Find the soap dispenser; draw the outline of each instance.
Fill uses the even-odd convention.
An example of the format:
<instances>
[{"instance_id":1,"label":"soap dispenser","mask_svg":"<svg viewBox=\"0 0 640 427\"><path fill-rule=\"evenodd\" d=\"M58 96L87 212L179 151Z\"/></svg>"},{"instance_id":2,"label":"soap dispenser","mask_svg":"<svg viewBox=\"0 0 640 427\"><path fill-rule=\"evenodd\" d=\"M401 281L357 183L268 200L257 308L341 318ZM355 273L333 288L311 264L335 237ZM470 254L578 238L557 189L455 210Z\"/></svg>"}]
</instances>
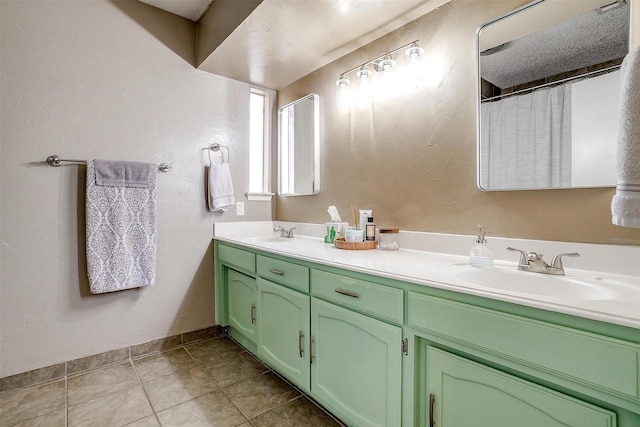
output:
<instances>
[{"instance_id":1,"label":"soap dispenser","mask_svg":"<svg viewBox=\"0 0 640 427\"><path fill-rule=\"evenodd\" d=\"M485 235L491 231L482 232L482 228L483 226L479 224L478 227L478 234L477 238L476 243L472 248L470 252L470 265L478 267L488 267L493 265L493 252L487 245Z\"/></svg>"}]
</instances>

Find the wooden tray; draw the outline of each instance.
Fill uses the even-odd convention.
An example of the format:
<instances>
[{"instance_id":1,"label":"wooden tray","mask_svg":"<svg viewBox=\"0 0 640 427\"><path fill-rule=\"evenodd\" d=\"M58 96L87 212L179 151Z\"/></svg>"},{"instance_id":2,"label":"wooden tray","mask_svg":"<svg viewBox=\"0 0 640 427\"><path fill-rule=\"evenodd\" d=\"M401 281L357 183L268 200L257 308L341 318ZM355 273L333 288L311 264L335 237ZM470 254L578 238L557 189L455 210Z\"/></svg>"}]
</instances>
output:
<instances>
[{"instance_id":1,"label":"wooden tray","mask_svg":"<svg viewBox=\"0 0 640 427\"><path fill-rule=\"evenodd\" d=\"M334 242L335 247L339 249L352 250L365 250L376 249L378 241L349 242L346 242L344 238L336 238Z\"/></svg>"}]
</instances>

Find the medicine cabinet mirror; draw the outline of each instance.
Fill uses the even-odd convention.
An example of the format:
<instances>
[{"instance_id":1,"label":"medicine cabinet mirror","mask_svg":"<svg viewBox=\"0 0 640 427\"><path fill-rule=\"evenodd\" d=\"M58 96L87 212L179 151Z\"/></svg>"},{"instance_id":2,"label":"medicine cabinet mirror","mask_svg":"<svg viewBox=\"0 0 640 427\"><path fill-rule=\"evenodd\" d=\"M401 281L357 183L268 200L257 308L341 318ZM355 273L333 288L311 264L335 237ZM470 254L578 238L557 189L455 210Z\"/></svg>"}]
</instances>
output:
<instances>
[{"instance_id":1,"label":"medicine cabinet mirror","mask_svg":"<svg viewBox=\"0 0 640 427\"><path fill-rule=\"evenodd\" d=\"M319 96L315 94L310 94L280 108L278 118L279 139L278 144L279 194L288 196L317 194L320 190L319 145Z\"/></svg>"},{"instance_id":2,"label":"medicine cabinet mirror","mask_svg":"<svg viewBox=\"0 0 640 427\"><path fill-rule=\"evenodd\" d=\"M619 66L629 49L630 6L625 0L538 0L482 26L478 31L477 45L479 101L478 116L478 186L484 190L512 190L616 186L615 165L618 127L619 81Z\"/></svg>"}]
</instances>

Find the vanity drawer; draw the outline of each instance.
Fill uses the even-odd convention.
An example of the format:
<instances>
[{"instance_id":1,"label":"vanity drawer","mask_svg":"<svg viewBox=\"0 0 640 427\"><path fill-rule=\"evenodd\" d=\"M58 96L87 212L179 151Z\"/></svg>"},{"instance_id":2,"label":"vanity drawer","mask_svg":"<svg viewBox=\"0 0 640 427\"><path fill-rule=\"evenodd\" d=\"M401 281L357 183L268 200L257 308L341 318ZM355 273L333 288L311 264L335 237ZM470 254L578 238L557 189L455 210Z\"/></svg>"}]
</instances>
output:
<instances>
[{"instance_id":1,"label":"vanity drawer","mask_svg":"<svg viewBox=\"0 0 640 427\"><path fill-rule=\"evenodd\" d=\"M221 263L251 274L255 274L256 256L253 252L248 251L229 246L222 244L218 244L218 258Z\"/></svg>"},{"instance_id":2,"label":"vanity drawer","mask_svg":"<svg viewBox=\"0 0 640 427\"><path fill-rule=\"evenodd\" d=\"M354 309L397 324L403 324L403 290L393 288L318 270L312 270L311 274L312 288L312 295L328 301L337 303L343 306Z\"/></svg>"},{"instance_id":3,"label":"vanity drawer","mask_svg":"<svg viewBox=\"0 0 640 427\"><path fill-rule=\"evenodd\" d=\"M304 266L259 255L257 257L257 271L258 275L269 280L289 287L293 289L301 291L305 293L309 293L309 268Z\"/></svg>"},{"instance_id":4,"label":"vanity drawer","mask_svg":"<svg viewBox=\"0 0 640 427\"><path fill-rule=\"evenodd\" d=\"M640 354L640 345L570 328L477 307L430 296L409 292L408 299L408 326L422 330L441 338L549 373L558 378L580 384L636 403L640 402L639 390Z\"/></svg>"}]
</instances>

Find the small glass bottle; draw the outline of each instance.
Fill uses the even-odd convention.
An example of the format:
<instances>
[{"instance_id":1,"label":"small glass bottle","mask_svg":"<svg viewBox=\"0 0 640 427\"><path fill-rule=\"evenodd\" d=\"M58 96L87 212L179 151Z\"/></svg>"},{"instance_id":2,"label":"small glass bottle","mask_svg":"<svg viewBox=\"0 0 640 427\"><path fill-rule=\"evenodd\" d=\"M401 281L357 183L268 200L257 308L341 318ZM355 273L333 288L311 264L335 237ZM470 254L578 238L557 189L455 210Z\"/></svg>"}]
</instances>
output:
<instances>
[{"instance_id":1,"label":"small glass bottle","mask_svg":"<svg viewBox=\"0 0 640 427\"><path fill-rule=\"evenodd\" d=\"M365 228L365 241L375 241L375 224L373 218L374 217L368 217L367 222Z\"/></svg>"},{"instance_id":2,"label":"small glass bottle","mask_svg":"<svg viewBox=\"0 0 640 427\"><path fill-rule=\"evenodd\" d=\"M470 265L478 267L489 267L493 265L493 252L487 245L485 235L491 231L482 232L482 225L478 225L479 229L478 234L475 245L471 248L470 255Z\"/></svg>"}]
</instances>

